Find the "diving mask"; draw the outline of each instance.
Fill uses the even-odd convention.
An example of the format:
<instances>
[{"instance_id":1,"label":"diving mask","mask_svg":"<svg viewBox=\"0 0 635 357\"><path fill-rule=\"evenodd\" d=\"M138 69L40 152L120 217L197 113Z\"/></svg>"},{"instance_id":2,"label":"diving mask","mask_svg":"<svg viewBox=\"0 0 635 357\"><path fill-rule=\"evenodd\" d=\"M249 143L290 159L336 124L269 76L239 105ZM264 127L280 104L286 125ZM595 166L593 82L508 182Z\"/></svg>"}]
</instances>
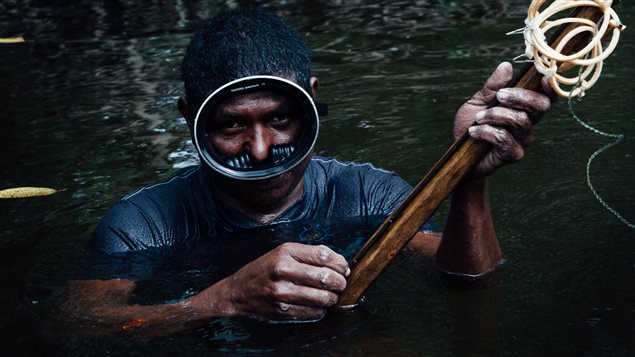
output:
<instances>
[{"instance_id":1,"label":"diving mask","mask_svg":"<svg viewBox=\"0 0 635 357\"><path fill-rule=\"evenodd\" d=\"M282 174L292 169L305 159L313 149L317 138L319 126L319 116L315 103L309 94L294 82L279 77L263 75L258 75L237 79L222 86L209 95L201 106L196 116L194 124L194 143L203 162L215 171L230 178L244 180L261 180ZM294 142L271 146L267 160L258 163L252 162L249 152L242 152L236 155L227 157L214 147L209 137L209 125L215 113L215 109L229 98L239 95L251 93L258 91L269 91L279 93L293 100L297 105L300 112L298 116L301 121L300 135Z\"/></svg>"}]
</instances>

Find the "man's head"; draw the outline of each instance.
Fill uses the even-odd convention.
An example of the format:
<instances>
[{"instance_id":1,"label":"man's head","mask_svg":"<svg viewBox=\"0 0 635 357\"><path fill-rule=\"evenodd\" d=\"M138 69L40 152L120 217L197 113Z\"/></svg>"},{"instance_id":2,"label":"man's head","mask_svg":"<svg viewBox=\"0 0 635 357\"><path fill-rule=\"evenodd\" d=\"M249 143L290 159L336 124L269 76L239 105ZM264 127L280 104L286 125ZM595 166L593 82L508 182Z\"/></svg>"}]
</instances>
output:
<instances>
[{"instance_id":1,"label":"man's head","mask_svg":"<svg viewBox=\"0 0 635 357\"><path fill-rule=\"evenodd\" d=\"M295 83L310 95L314 96L317 89L317 79L311 77L311 64L307 47L297 32L284 20L264 10L256 8L238 8L219 15L204 25L193 37L185 55L182 66L182 74L187 95L179 100L179 108L193 130L196 115L208 96L231 81L255 75L270 75L284 78ZM285 97L269 92L253 92L220 102L221 108L212 112L223 114L205 118L211 125L206 127L206 135L218 156L241 159L243 153L247 153L254 163L265 158L259 157L276 148L286 149L290 145L296 144L298 130L286 125L285 114L294 117L293 110L280 112L280 108L291 108ZM311 155L307 155L305 159L287 172L265 180L245 181L227 177L216 172L211 172L216 189L231 202L243 210L265 215L281 210L298 198L302 191L302 178Z\"/></svg>"},{"instance_id":2,"label":"man's head","mask_svg":"<svg viewBox=\"0 0 635 357\"><path fill-rule=\"evenodd\" d=\"M311 85L310 81L311 65L308 48L300 36L287 21L259 8L237 8L218 15L203 25L193 37L186 51L181 68L187 101L187 109L190 117L194 117L203 100L216 89L232 80L254 75L273 75L292 80L311 94Z\"/></svg>"}]
</instances>

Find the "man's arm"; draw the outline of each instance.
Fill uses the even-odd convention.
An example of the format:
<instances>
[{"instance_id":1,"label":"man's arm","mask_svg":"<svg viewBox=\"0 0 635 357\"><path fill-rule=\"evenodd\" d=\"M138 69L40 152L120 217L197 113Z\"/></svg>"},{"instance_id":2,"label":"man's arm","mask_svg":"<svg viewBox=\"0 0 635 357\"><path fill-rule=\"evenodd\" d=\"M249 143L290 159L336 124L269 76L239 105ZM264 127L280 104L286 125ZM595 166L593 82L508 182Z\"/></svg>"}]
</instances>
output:
<instances>
[{"instance_id":1,"label":"man's arm","mask_svg":"<svg viewBox=\"0 0 635 357\"><path fill-rule=\"evenodd\" d=\"M145 333L152 335L161 335L176 332L192 326L202 321L185 302L169 304L147 305L130 305L128 301L137 284L133 281L126 279L111 279L109 280L77 280L67 282L62 295L58 297L59 307L64 315L78 321L85 320L90 322L91 329L84 329L81 333L100 335L106 333L116 333L122 331L136 331L140 328Z\"/></svg>"},{"instance_id":2,"label":"man's arm","mask_svg":"<svg viewBox=\"0 0 635 357\"><path fill-rule=\"evenodd\" d=\"M502 253L497 240L489 207L489 198L486 178L465 181L456 188L451 197L449 212L441 241L436 254L436 261L441 270L450 273L477 275L481 275L493 270L502 261Z\"/></svg>"},{"instance_id":3,"label":"man's arm","mask_svg":"<svg viewBox=\"0 0 635 357\"><path fill-rule=\"evenodd\" d=\"M67 284L65 291L60 299L61 307L68 314L94 321L101 321L105 327L112 326L116 331L142 328L148 334L169 334L217 317L247 315L276 320L314 320L323 317L329 307L337 303L338 295L346 287L346 277L350 272L346 259L325 246L312 246L295 243L285 243L246 265L235 273L212 285L198 294L176 303L151 305L131 305L127 302L135 287L134 281L123 279L74 281Z\"/></svg>"},{"instance_id":4,"label":"man's arm","mask_svg":"<svg viewBox=\"0 0 635 357\"><path fill-rule=\"evenodd\" d=\"M436 251L436 260L440 269L449 273L473 275L478 276L493 270L502 259L501 249L497 240L490 211L487 178L503 165L517 161L523 157L525 148L531 143L533 134L533 126L548 109L555 96L543 80L543 86L547 95L518 88L505 88L512 76L512 66L508 63L502 63L485 83L484 87L460 108L455 118L454 135L457 140L467 129L473 138L486 141L492 144L492 149L475 168L467 179L457 187L451 196L449 212L442 238ZM429 253L433 253L439 235L418 233L413 243L427 241L426 248ZM497 107L487 108L496 100L500 103Z\"/></svg>"}]
</instances>

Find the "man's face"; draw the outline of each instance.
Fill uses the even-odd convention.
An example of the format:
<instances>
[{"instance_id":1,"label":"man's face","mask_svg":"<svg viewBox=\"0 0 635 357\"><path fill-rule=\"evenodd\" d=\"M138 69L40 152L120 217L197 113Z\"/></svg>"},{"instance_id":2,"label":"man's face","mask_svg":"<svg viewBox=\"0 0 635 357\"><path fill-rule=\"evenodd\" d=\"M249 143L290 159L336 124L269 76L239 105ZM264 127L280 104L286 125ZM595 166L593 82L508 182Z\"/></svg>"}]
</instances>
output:
<instances>
[{"instance_id":1,"label":"man's face","mask_svg":"<svg viewBox=\"0 0 635 357\"><path fill-rule=\"evenodd\" d=\"M215 108L208 119L207 132L209 143L217 155L228 158L247 153L252 165L269 162L271 158L271 148L288 144L295 144L300 140L305 122L301 107L290 97L281 93L272 91L259 91L230 97ZM291 170L272 178L261 180L236 180L215 174L215 182L219 183L218 188L234 199L248 206L259 206L259 210L276 206L296 197L308 159Z\"/></svg>"},{"instance_id":2,"label":"man's face","mask_svg":"<svg viewBox=\"0 0 635 357\"><path fill-rule=\"evenodd\" d=\"M228 98L215 109L208 123L207 132L210 143L218 155L225 157L230 157L246 153L249 155L252 164L256 166L270 159L270 152L272 147L297 143L300 138L304 123L302 110L299 105L286 95L271 91L261 91L253 93L244 94Z\"/></svg>"}]
</instances>

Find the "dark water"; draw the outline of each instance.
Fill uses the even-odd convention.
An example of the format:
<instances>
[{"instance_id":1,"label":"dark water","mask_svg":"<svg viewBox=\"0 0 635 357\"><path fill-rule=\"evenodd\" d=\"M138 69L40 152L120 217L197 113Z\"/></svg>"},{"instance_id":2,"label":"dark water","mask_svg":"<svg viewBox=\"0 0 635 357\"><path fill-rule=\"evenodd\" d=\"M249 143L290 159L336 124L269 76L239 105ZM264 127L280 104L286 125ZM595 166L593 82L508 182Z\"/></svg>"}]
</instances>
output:
<instances>
[{"instance_id":1,"label":"dark water","mask_svg":"<svg viewBox=\"0 0 635 357\"><path fill-rule=\"evenodd\" d=\"M25 36L25 44L0 45L0 168L0 187L43 186L68 189L51 197L0 201L0 355L190 355L202 353L244 353L355 355L469 354L628 355L635 354L635 233L600 205L586 185L585 167L588 156L610 141L579 126L569 116L562 100L536 129L536 139L523 162L500 171L491 181L493 214L507 263L489 287L470 291L451 291L439 284L429 262L406 256L397 260L367 294L365 306L355 311L331 315L316 324L274 325L252 320L223 319L168 337L139 339L127 335L95 336L89 324L62 323L51 317L52 298L76 268L98 219L113 202L135 188L165 177L195 159L183 120L174 105L182 90L178 68L188 39L200 21L242 1L73 2L4 0L0 4L0 37ZM503 34L522 25L528 1L487 0L470 2L440 1L278 1L262 3L289 19L303 35L312 49L315 73L321 77L320 100L330 104L330 115L323 120L317 152L347 160L369 161L398 173L415 184L449 144L453 113L501 60L509 60L522 52L522 39ZM617 51L607 62L602 79L576 107L580 115L604 131L624 134L627 138L595 159L590 174L600 195L631 222L635 221L635 121L631 108L633 40L628 27ZM619 11L625 25L633 25L633 2L623 1Z\"/></svg>"}]
</instances>

